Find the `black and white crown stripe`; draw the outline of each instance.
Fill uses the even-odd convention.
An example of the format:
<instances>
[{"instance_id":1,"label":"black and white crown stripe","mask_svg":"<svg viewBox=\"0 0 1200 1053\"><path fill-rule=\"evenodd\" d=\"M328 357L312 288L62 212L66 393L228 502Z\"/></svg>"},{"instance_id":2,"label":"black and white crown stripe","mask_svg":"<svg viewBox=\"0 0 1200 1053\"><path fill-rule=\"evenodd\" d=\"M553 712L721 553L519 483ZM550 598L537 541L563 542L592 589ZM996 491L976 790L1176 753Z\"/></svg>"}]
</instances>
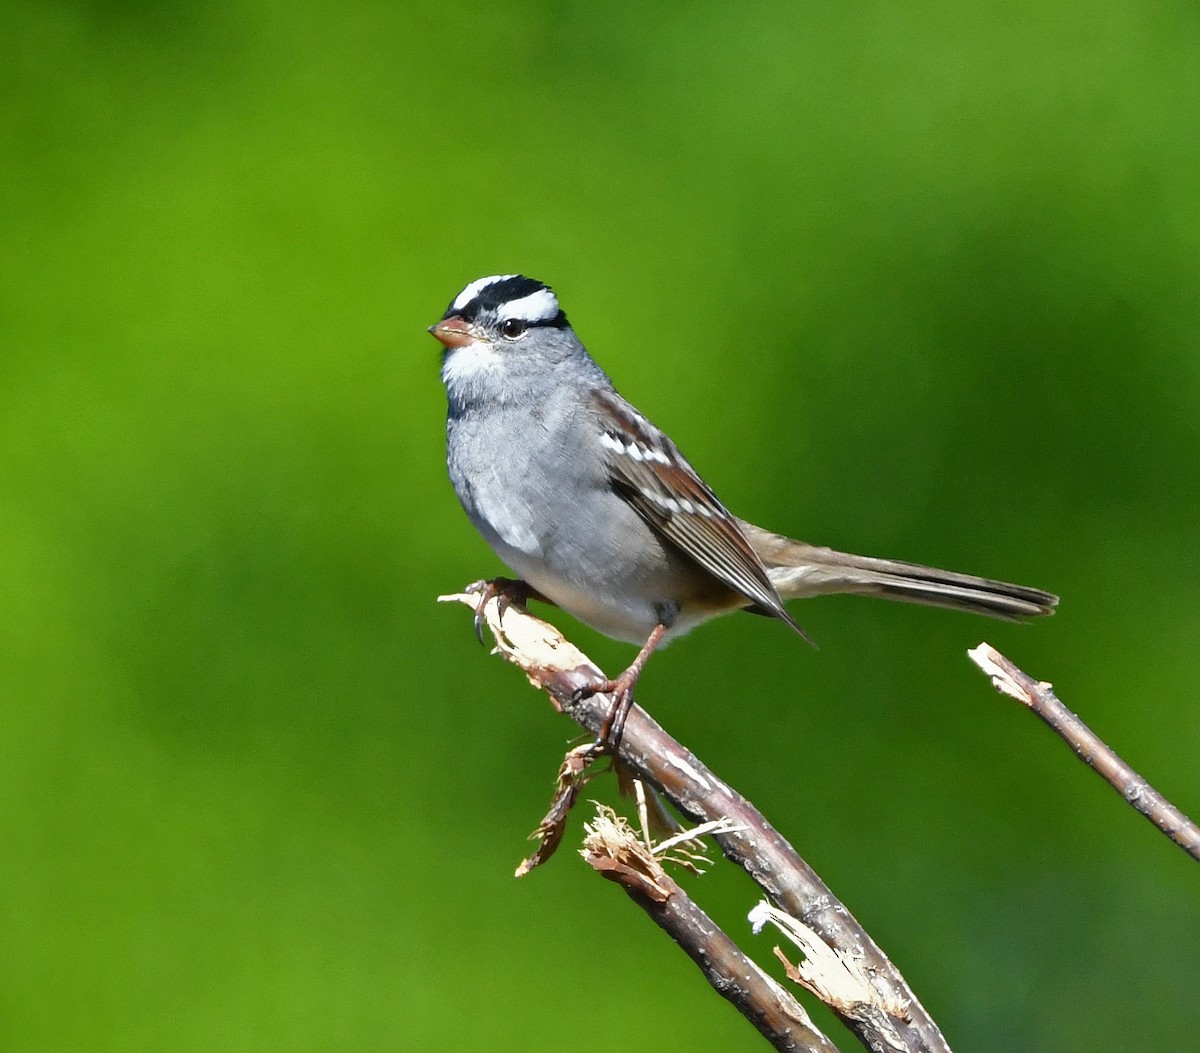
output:
<instances>
[{"instance_id":1,"label":"black and white crown stripe","mask_svg":"<svg viewBox=\"0 0 1200 1053\"><path fill-rule=\"evenodd\" d=\"M482 277L468 284L454 299L447 310L446 315L465 313L468 307L479 295L482 291L490 286L503 282L507 282L520 276L513 274Z\"/></svg>"},{"instance_id":2,"label":"black and white crown stripe","mask_svg":"<svg viewBox=\"0 0 1200 1053\"><path fill-rule=\"evenodd\" d=\"M472 282L457 295L445 312L444 318L458 316L469 322L476 322L489 313L497 323L513 319L525 322L528 326L548 326L566 328L567 320L553 291L543 283L519 274L487 276Z\"/></svg>"}]
</instances>

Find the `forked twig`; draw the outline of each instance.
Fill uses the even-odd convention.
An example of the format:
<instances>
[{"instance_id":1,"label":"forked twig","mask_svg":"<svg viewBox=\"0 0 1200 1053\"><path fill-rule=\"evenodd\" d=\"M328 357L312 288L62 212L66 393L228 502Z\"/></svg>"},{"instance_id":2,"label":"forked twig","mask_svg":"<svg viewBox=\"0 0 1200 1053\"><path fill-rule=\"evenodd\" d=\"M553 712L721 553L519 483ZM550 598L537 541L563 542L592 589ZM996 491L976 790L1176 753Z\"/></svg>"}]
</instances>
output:
<instances>
[{"instance_id":1,"label":"forked twig","mask_svg":"<svg viewBox=\"0 0 1200 1053\"><path fill-rule=\"evenodd\" d=\"M892 963L840 901L751 803L722 781L635 705L629 714L619 750L619 760L660 791L682 814L699 823L725 821L728 825L712 835L728 857L742 867L783 914L793 918L842 961L853 962L864 983L852 1007L836 1001L829 1005L868 1049L898 1053L950 1053L944 1038ZM598 734L612 701L601 693L579 700L579 688L605 681L604 674L554 628L530 615L516 600L507 604L491 589L480 606L479 590L441 598L477 608L496 639L498 651L525 671L529 681L546 692L555 706L593 734ZM702 913L685 924L675 912L689 907L671 879L648 878L635 868L600 863L607 876L627 878L626 889L699 963L710 953L696 943L697 933L713 928ZM761 994L739 1008L756 1025L773 1010ZM825 1050L831 1048L795 1034L776 1048ZM552 809L551 836L561 836L562 809ZM722 982L705 972L718 991ZM537 862L550 854L539 849ZM778 996L769 986L769 1000Z\"/></svg>"}]
</instances>

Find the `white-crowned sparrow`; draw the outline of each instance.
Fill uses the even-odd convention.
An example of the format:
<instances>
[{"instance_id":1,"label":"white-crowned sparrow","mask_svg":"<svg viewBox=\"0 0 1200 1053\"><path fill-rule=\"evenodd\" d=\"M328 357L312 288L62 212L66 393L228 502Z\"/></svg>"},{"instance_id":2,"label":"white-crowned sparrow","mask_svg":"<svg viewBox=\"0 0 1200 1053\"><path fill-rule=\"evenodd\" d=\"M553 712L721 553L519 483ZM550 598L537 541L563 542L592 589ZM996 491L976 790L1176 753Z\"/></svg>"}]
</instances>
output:
<instances>
[{"instance_id":1,"label":"white-crowned sparrow","mask_svg":"<svg viewBox=\"0 0 1200 1053\"><path fill-rule=\"evenodd\" d=\"M537 593L608 636L643 645L636 659L616 680L595 689L614 692L615 701L601 737L604 742L618 739L638 675L654 647L717 615L740 609L773 616L804 636L783 601L831 593L858 593L1015 619L1051 614L1058 598L1042 590L896 561L856 556L787 539L732 516L665 434L621 397L574 333L549 286L519 274L485 277L466 285L430 331L445 347L441 374L448 393L448 470L458 497L473 523L507 566Z\"/></svg>"}]
</instances>

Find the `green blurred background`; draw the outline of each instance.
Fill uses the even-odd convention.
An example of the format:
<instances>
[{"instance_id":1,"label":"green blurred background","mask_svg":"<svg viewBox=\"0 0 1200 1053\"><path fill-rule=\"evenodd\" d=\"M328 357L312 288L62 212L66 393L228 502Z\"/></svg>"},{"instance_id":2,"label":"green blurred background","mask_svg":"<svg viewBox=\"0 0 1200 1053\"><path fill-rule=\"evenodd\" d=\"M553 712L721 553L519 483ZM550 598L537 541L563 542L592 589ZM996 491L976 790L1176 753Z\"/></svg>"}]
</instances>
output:
<instances>
[{"instance_id":1,"label":"green blurred background","mask_svg":"<svg viewBox=\"0 0 1200 1053\"><path fill-rule=\"evenodd\" d=\"M985 638L1043 678L1185 811L1200 812L1197 517L1200 505L1200 13L1162 0L993 4L502 4L67 3L6 3L0 70L0 1045L11 1051L522 1049L643 1042L663 1051L764 1048L667 940L568 849L527 880L512 880L573 728L474 642L466 609L435 607L433 597L500 568L460 511L445 476L437 345L423 332L467 280L516 269L554 283L581 335L629 396L670 432L735 511L810 540L1035 583L1063 594L1059 616L1031 629L853 599L816 600L798 611L820 653L761 619L730 618L704 628L651 662L641 695L662 722L768 813L892 955L956 1048L1001 1051L1183 1048L1199 1026L1200 871L975 672L963 651ZM745 932L755 889L721 867L689 887L771 969L770 939ZM614 671L632 650L568 624L578 642Z\"/></svg>"}]
</instances>

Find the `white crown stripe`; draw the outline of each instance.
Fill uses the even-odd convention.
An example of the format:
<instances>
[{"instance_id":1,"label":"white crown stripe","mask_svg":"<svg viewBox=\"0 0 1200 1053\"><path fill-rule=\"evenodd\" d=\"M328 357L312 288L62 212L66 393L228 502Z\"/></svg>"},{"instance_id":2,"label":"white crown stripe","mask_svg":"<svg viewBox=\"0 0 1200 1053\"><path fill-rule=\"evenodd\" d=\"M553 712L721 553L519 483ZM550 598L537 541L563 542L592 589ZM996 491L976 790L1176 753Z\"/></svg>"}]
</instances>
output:
<instances>
[{"instance_id":1,"label":"white crown stripe","mask_svg":"<svg viewBox=\"0 0 1200 1053\"><path fill-rule=\"evenodd\" d=\"M547 288L541 288L523 297L500 304L497 313L497 320L501 322L508 319L516 319L530 322L551 321L559 314L560 309L558 301L554 294Z\"/></svg>"},{"instance_id":2,"label":"white crown stripe","mask_svg":"<svg viewBox=\"0 0 1200 1053\"><path fill-rule=\"evenodd\" d=\"M456 311L462 311L485 287L517 276L509 273L508 275L494 275L478 279L472 282L463 289L453 302L452 309Z\"/></svg>"}]
</instances>

